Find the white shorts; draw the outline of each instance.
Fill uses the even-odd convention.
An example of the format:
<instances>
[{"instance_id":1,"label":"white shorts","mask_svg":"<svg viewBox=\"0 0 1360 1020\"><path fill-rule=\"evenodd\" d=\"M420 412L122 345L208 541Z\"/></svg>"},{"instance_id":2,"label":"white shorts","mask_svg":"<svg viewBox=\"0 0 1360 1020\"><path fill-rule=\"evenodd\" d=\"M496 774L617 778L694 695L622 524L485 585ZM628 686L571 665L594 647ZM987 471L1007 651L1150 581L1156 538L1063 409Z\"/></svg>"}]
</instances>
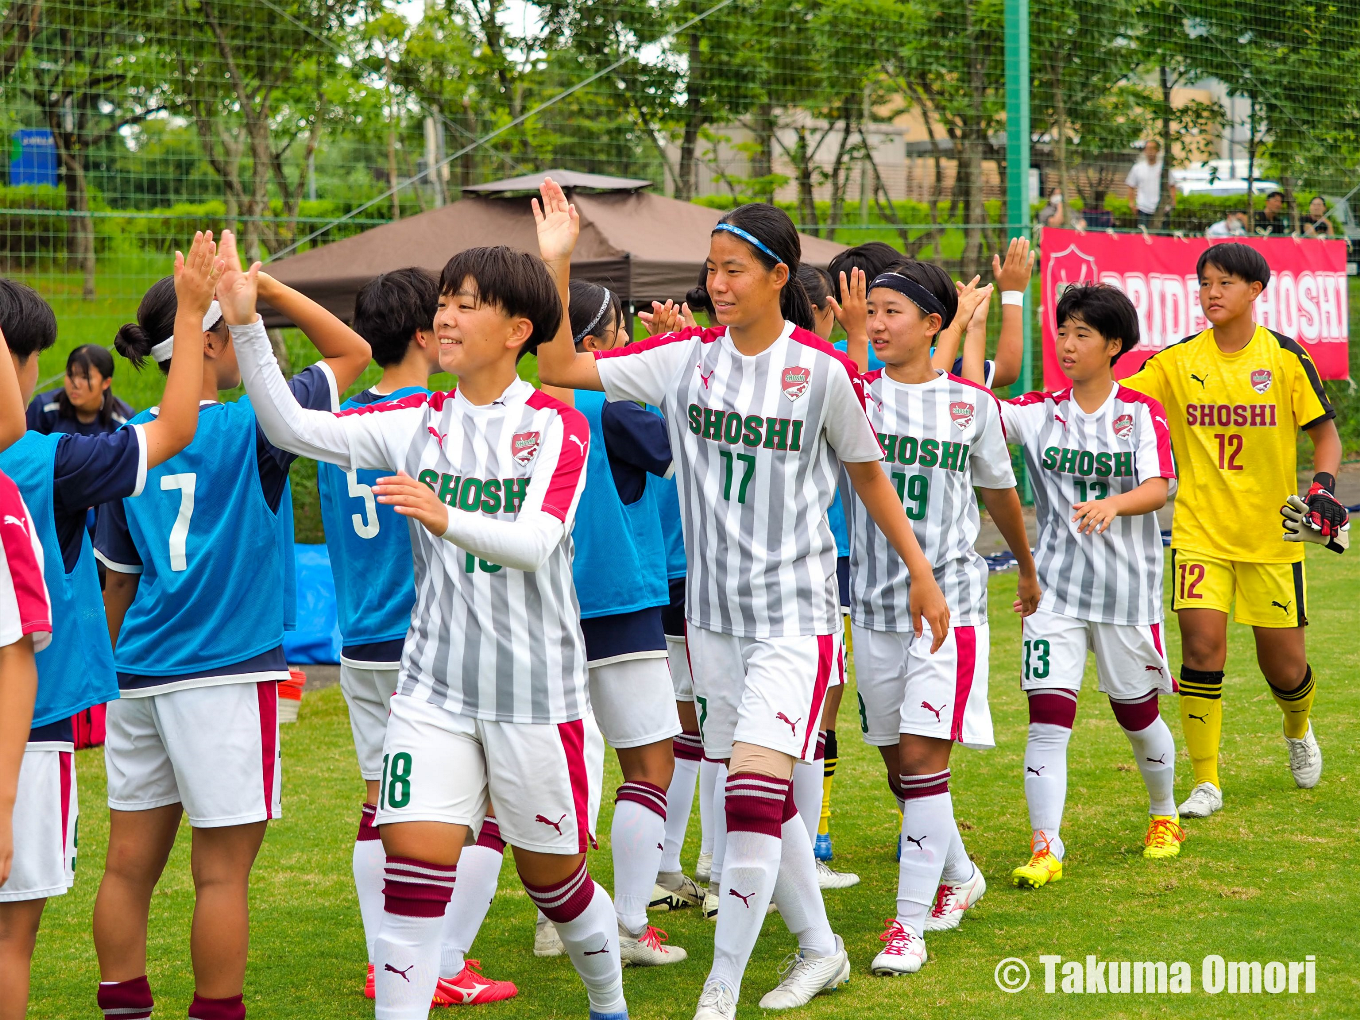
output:
<instances>
[{"instance_id":1,"label":"white shorts","mask_svg":"<svg viewBox=\"0 0 1360 1020\"><path fill-rule=\"evenodd\" d=\"M989 625L952 627L937 653L930 655L932 636L927 623L920 639L911 632L885 632L852 625L861 726L866 743L876 746L896 745L902 733L955 741L973 748L990 748L995 745L988 701Z\"/></svg>"},{"instance_id":2,"label":"white shorts","mask_svg":"<svg viewBox=\"0 0 1360 1020\"><path fill-rule=\"evenodd\" d=\"M694 699L693 681L691 676L686 637L667 634L666 638L668 661L675 701L693 703Z\"/></svg>"},{"instance_id":3,"label":"white shorts","mask_svg":"<svg viewBox=\"0 0 1360 1020\"><path fill-rule=\"evenodd\" d=\"M466 826L478 832L492 802L502 838L511 845L538 852L561 854L584 853L592 842L592 786L597 813L600 782L590 778L603 773L603 744L599 744L598 769L588 758L588 724L584 719L556 725L496 722L456 713L409 696L393 697L384 750L384 762L375 825L428 820Z\"/></svg>"},{"instance_id":4,"label":"white shorts","mask_svg":"<svg viewBox=\"0 0 1360 1020\"><path fill-rule=\"evenodd\" d=\"M9 877L0 888L0 903L40 899L64 894L73 885L76 853L78 803L72 744L63 742L43 742L27 744L22 760L13 815L13 857Z\"/></svg>"},{"instance_id":5,"label":"white shorts","mask_svg":"<svg viewBox=\"0 0 1360 1020\"><path fill-rule=\"evenodd\" d=\"M347 705L353 738L362 779L374 782L381 777L383 746L392 695L395 691L400 668L381 668L363 667L342 662L340 666L340 686Z\"/></svg>"},{"instance_id":6,"label":"white shorts","mask_svg":"<svg viewBox=\"0 0 1360 1020\"><path fill-rule=\"evenodd\" d=\"M654 656L616 661L588 668L588 685L591 708L605 740L614 748L632 748L667 740L681 732L672 683L665 657Z\"/></svg>"},{"instance_id":7,"label":"white shorts","mask_svg":"<svg viewBox=\"0 0 1360 1020\"><path fill-rule=\"evenodd\" d=\"M1154 691L1170 694L1177 690L1165 655L1161 624L1141 625L1120 625L1079 620L1041 609L1022 621L1023 641L1021 671L1021 690L1053 688L1080 691L1089 648L1095 653L1099 691L1117 700L1135 700Z\"/></svg>"},{"instance_id":8,"label":"white shorts","mask_svg":"<svg viewBox=\"0 0 1360 1020\"><path fill-rule=\"evenodd\" d=\"M776 750L809 762L815 753L823 702L827 688L839 682L836 665L838 643L835 635L784 637L758 639L727 635L690 626L687 637L698 718L706 758L729 760L736 741Z\"/></svg>"},{"instance_id":9,"label":"white shorts","mask_svg":"<svg viewBox=\"0 0 1360 1020\"><path fill-rule=\"evenodd\" d=\"M105 751L109 808L124 811L149 810L177 803L182 804L192 826L202 828L247 824L281 817L281 770L277 715L277 681L268 681L191 688L111 702L107 710Z\"/></svg>"}]
</instances>

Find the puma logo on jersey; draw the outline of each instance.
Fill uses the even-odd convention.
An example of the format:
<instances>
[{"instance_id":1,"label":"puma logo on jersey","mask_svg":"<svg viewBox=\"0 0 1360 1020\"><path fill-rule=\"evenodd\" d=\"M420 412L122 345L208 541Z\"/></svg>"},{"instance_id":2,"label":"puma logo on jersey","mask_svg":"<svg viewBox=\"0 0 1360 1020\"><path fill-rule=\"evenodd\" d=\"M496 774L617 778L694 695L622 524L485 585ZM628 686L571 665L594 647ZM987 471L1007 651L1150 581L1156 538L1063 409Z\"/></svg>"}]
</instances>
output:
<instances>
[{"instance_id":1,"label":"puma logo on jersey","mask_svg":"<svg viewBox=\"0 0 1360 1020\"><path fill-rule=\"evenodd\" d=\"M393 973L399 975L408 983L410 983L409 973L414 967L414 963L403 970L399 970L390 964L384 964L384 971Z\"/></svg>"},{"instance_id":2,"label":"puma logo on jersey","mask_svg":"<svg viewBox=\"0 0 1360 1020\"><path fill-rule=\"evenodd\" d=\"M432 426L427 426L428 433L435 438L442 452L444 448L444 441L447 437L447 433L440 433Z\"/></svg>"},{"instance_id":3,"label":"puma logo on jersey","mask_svg":"<svg viewBox=\"0 0 1360 1020\"><path fill-rule=\"evenodd\" d=\"M1292 605L1292 599L1283 604L1277 601L1272 600L1271 605L1280 608L1284 613L1289 614L1289 606Z\"/></svg>"},{"instance_id":4,"label":"puma logo on jersey","mask_svg":"<svg viewBox=\"0 0 1360 1020\"><path fill-rule=\"evenodd\" d=\"M927 702L923 700L921 703L921 707L933 713L937 720L937 722L941 721L941 716L940 714L945 706L943 705L938 709L932 706Z\"/></svg>"},{"instance_id":5,"label":"puma logo on jersey","mask_svg":"<svg viewBox=\"0 0 1360 1020\"><path fill-rule=\"evenodd\" d=\"M1165 764L1165 753L1163 755L1157 758L1146 757L1145 760L1150 763Z\"/></svg>"},{"instance_id":6,"label":"puma logo on jersey","mask_svg":"<svg viewBox=\"0 0 1360 1020\"><path fill-rule=\"evenodd\" d=\"M1207 716L1198 716L1192 713L1187 713L1188 718L1197 720L1207 725Z\"/></svg>"},{"instance_id":7,"label":"puma logo on jersey","mask_svg":"<svg viewBox=\"0 0 1360 1020\"><path fill-rule=\"evenodd\" d=\"M742 894L733 889L728 890L729 895L737 898L741 900L745 906L749 909L750 905L749 900L754 894L754 890L751 894Z\"/></svg>"},{"instance_id":8,"label":"puma logo on jersey","mask_svg":"<svg viewBox=\"0 0 1360 1020\"><path fill-rule=\"evenodd\" d=\"M702 365L697 365L696 370L698 371L701 382L704 388L710 388L715 369L711 369L706 375L702 370Z\"/></svg>"},{"instance_id":9,"label":"puma logo on jersey","mask_svg":"<svg viewBox=\"0 0 1360 1020\"><path fill-rule=\"evenodd\" d=\"M1031 767L1026 766L1026 773L1032 773L1039 777L1042 771L1046 766L1040 766L1038 769Z\"/></svg>"},{"instance_id":10,"label":"puma logo on jersey","mask_svg":"<svg viewBox=\"0 0 1360 1020\"><path fill-rule=\"evenodd\" d=\"M1163 667L1154 665L1145 665L1145 671L1156 671L1160 676L1164 676L1164 672Z\"/></svg>"},{"instance_id":11,"label":"puma logo on jersey","mask_svg":"<svg viewBox=\"0 0 1360 1020\"><path fill-rule=\"evenodd\" d=\"M923 851L923 840L928 837L923 835L923 836L919 838L912 837L904 833L903 838L905 842L909 842L915 844L919 849Z\"/></svg>"},{"instance_id":12,"label":"puma logo on jersey","mask_svg":"<svg viewBox=\"0 0 1360 1020\"><path fill-rule=\"evenodd\" d=\"M584 441L579 437L575 435L568 435L567 439L577 444L582 456L584 456L586 452L586 447Z\"/></svg>"},{"instance_id":13,"label":"puma logo on jersey","mask_svg":"<svg viewBox=\"0 0 1360 1020\"><path fill-rule=\"evenodd\" d=\"M1062 424L1065 430L1068 426L1068 422L1059 415L1055 413L1053 417L1055 422Z\"/></svg>"},{"instance_id":14,"label":"puma logo on jersey","mask_svg":"<svg viewBox=\"0 0 1360 1020\"><path fill-rule=\"evenodd\" d=\"M782 712L777 712L775 718L789 725L792 731L796 736L796 727L798 722L801 722L801 717L796 721L791 720Z\"/></svg>"},{"instance_id":15,"label":"puma logo on jersey","mask_svg":"<svg viewBox=\"0 0 1360 1020\"><path fill-rule=\"evenodd\" d=\"M609 943L607 938L602 948L594 951L587 951L582 954L584 956L600 955L605 954L609 951Z\"/></svg>"},{"instance_id":16,"label":"puma logo on jersey","mask_svg":"<svg viewBox=\"0 0 1360 1020\"><path fill-rule=\"evenodd\" d=\"M4 524L13 524L18 526L22 529L26 529L25 523L23 520L12 515L4 515Z\"/></svg>"},{"instance_id":17,"label":"puma logo on jersey","mask_svg":"<svg viewBox=\"0 0 1360 1020\"><path fill-rule=\"evenodd\" d=\"M1195 381L1200 383L1202 389L1205 388L1207 381L1207 376L1202 378L1194 373L1190 373L1190 378Z\"/></svg>"},{"instance_id":18,"label":"puma logo on jersey","mask_svg":"<svg viewBox=\"0 0 1360 1020\"><path fill-rule=\"evenodd\" d=\"M565 820L566 814L564 813L557 821L553 821L540 814L535 815L535 821L553 827L561 836L562 832L560 825Z\"/></svg>"}]
</instances>

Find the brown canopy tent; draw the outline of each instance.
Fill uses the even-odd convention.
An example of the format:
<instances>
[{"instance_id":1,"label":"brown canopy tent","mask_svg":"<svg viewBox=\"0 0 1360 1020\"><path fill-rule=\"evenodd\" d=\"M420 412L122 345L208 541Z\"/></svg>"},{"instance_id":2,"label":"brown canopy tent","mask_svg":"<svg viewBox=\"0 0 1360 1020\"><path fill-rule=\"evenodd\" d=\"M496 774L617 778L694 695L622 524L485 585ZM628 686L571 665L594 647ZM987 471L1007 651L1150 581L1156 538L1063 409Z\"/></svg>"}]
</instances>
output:
<instances>
[{"instance_id":1,"label":"brown canopy tent","mask_svg":"<svg viewBox=\"0 0 1360 1020\"><path fill-rule=\"evenodd\" d=\"M604 284L634 306L683 296L695 283L720 211L646 192L650 182L555 170L463 189L478 195L268 264L268 273L304 293L346 320L352 316L356 292L378 274L414 264L439 272L451 256L469 247L505 244L529 251L537 250L530 198L546 175L563 185L580 213L581 233L572 262L573 278ZM824 268L843 245L802 235L804 261ZM288 325L282 316L265 314L269 326Z\"/></svg>"}]
</instances>

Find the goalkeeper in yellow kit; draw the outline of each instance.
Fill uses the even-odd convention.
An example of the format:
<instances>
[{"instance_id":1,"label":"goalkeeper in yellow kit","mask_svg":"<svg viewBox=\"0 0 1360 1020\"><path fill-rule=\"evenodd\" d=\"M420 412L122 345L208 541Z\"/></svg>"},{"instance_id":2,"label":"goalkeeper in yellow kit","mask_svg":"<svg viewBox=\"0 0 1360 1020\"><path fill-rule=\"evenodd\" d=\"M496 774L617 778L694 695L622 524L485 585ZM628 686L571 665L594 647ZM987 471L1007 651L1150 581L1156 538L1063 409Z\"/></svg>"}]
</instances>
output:
<instances>
[{"instance_id":1,"label":"goalkeeper in yellow kit","mask_svg":"<svg viewBox=\"0 0 1360 1020\"><path fill-rule=\"evenodd\" d=\"M1195 788L1179 809L1181 817L1206 817L1223 807L1218 765L1228 613L1254 630L1258 664L1281 711L1291 773L1298 787L1311 788L1320 778L1323 760L1309 719L1316 679L1305 655L1306 585L1303 542L1313 541L1341 553L1349 542L1347 510L1333 496L1342 449L1332 410L1312 360L1296 341L1254 323L1253 303L1269 282L1270 270L1262 254L1245 244L1226 243L1212 246L1199 257L1200 303L1212 327L1154 354L1125 384L1159 400L1165 406L1180 477L1172 533L1173 604L1183 642L1179 689L1182 724L1195 775ZM1296 434L1305 430L1314 444L1314 480L1304 498L1296 494Z\"/></svg>"}]
</instances>

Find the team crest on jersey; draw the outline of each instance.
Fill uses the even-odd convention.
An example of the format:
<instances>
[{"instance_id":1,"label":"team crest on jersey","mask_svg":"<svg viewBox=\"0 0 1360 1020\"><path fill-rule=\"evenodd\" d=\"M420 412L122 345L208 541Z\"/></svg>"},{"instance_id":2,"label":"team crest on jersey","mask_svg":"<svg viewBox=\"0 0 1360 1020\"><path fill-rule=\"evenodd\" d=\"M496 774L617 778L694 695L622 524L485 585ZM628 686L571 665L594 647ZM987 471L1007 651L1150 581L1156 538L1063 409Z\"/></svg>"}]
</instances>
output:
<instances>
[{"instance_id":1,"label":"team crest on jersey","mask_svg":"<svg viewBox=\"0 0 1360 1020\"><path fill-rule=\"evenodd\" d=\"M511 449L513 460L522 465L527 465L535 456L540 444L540 432L534 431L514 434L512 438Z\"/></svg>"},{"instance_id":2,"label":"team crest on jersey","mask_svg":"<svg viewBox=\"0 0 1360 1020\"><path fill-rule=\"evenodd\" d=\"M1272 372L1267 369L1259 369L1251 372L1250 381L1253 388L1257 393L1263 394L1270 388L1272 381Z\"/></svg>"},{"instance_id":3,"label":"team crest on jersey","mask_svg":"<svg viewBox=\"0 0 1360 1020\"><path fill-rule=\"evenodd\" d=\"M798 400L808 389L810 378L810 369L806 367L789 367L784 369L781 378L781 384L784 394L792 401Z\"/></svg>"},{"instance_id":4,"label":"team crest on jersey","mask_svg":"<svg viewBox=\"0 0 1360 1020\"><path fill-rule=\"evenodd\" d=\"M1128 440L1133 433L1134 423L1133 418L1131 414L1121 414L1115 418L1112 424L1113 429L1117 437L1122 440Z\"/></svg>"},{"instance_id":5,"label":"team crest on jersey","mask_svg":"<svg viewBox=\"0 0 1360 1020\"><path fill-rule=\"evenodd\" d=\"M966 430L974 421L976 408L974 404L964 401L954 401L949 406L949 413L955 425L961 430Z\"/></svg>"}]
</instances>

